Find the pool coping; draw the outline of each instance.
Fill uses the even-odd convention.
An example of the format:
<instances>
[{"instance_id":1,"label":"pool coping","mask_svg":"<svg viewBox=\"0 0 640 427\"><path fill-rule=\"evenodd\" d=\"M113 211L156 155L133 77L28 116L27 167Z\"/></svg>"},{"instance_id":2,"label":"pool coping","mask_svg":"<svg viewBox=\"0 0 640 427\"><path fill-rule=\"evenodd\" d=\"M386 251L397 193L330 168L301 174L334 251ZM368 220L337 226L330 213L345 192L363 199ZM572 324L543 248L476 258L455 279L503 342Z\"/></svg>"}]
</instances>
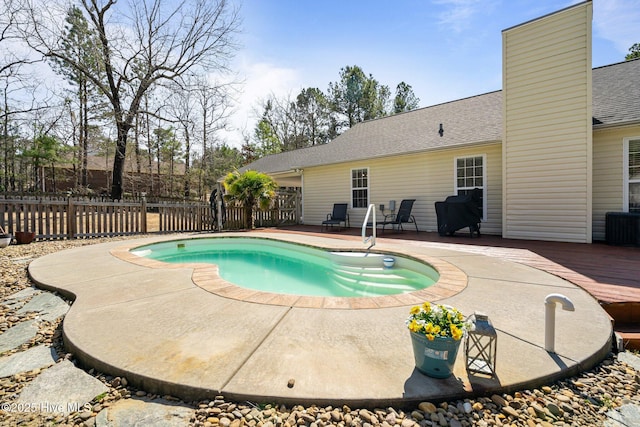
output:
<instances>
[{"instance_id":1,"label":"pool coping","mask_svg":"<svg viewBox=\"0 0 640 427\"><path fill-rule=\"evenodd\" d=\"M425 301L433 301L451 297L464 290L468 282L468 277L461 269L442 259L422 254L411 253L400 248L390 251L371 250L370 253L401 256L423 262L434 268L439 275L438 280L429 287L408 293L369 297L333 297L305 296L281 294L240 287L220 277L217 265L198 263L167 263L134 254L132 250L142 246L128 243L110 250L111 255L123 261L152 269L176 269L189 268L193 269L192 278L194 284L206 291L225 298L254 303L301 308L344 309L368 309L397 307L420 304ZM261 239L298 245L333 252L341 249L291 242L281 238L266 237L226 236L207 235L198 237L176 238L175 241L202 239ZM161 241L165 244L175 239ZM362 249L357 252L368 252Z\"/></svg>"}]
</instances>

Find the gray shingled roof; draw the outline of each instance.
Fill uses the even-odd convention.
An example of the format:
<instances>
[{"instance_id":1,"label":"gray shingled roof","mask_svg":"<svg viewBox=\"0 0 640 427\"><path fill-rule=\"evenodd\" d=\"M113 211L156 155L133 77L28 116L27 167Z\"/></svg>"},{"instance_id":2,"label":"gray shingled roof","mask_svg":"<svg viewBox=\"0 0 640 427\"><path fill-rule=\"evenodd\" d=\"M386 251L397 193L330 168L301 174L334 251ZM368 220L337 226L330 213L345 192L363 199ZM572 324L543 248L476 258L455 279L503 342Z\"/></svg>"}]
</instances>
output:
<instances>
[{"instance_id":1,"label":"gray shingled roof","mask_svg":"<svg viewBox=\"0 0 640 427\"><path fill-rule=\"evenodd\" d=\"M593 88L593 123L597 126L601 125L606 126L637 122L640 121L640 59L633 60L601 67L594 69L592 74Z\"/></svg>"},{"instance_id":2,"label":"gray shingled roof","mask_svg":"<svg viewBox=\"0 0 640 427\"><path fill-rule=\"evenodd\" d=\"M327 144L266 156L246 166L242 170L253 169L269 173L283 172L313 166L397 155L437 149L500 141L502 137L502 91L498 91L420 109L358 124ZM594 125L601 126L621 124L635 121L640 122L640 60L634 60L593 69L593 107ZM437 133L441 122L445 133L442 137Z\"/></svg>"}]
</instances>

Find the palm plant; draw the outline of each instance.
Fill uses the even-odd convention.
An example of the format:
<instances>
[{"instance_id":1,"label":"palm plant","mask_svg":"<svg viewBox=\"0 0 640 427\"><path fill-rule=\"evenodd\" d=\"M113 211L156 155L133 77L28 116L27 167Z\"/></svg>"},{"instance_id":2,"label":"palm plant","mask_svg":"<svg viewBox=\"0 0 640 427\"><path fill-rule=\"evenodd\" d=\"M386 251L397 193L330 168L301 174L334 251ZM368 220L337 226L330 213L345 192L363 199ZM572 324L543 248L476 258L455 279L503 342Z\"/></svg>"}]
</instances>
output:
<instances>
[{"instance_id":1,"label":"palm plant","mask_svg":"<svg viewBox=\"0 0 640 427\"><path fill-rule=\"evenodd\" d=\"M225 178L224 184L227 194L225 197L229 200L237 200L244 206L245 222L246 226L250 229L254 229L253 212L254 208L267 209L270 205L275 197L278 186L271 176L263 173L252 170L248 170L242 173L237 171L229 173Z\"/></svg>"}]
</instances>

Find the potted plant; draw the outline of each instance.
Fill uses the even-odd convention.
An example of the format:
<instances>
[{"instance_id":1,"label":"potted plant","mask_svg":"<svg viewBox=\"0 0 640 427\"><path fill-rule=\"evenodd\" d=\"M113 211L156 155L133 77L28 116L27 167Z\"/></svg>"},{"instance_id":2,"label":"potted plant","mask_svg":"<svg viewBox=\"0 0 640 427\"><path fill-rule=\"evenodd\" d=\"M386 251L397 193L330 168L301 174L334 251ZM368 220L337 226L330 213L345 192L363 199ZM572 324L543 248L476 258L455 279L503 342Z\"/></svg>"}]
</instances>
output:
<instances>
[{"instance_id":1,"label":"potted plant","mask_svg":"<svg viewBox=\"0 0 640 427\"><path fill-rule=\"evenodd\" d=\"M471 329L472 324L466 320L462 313L455 308L445 305L437 305L426 302L419 306L415 306L411 308L406 324L410 332L414 354L416 368L421 372L429 376L437 378L446 378L451 375L461 341L467 331Z\"/></svg>"},{"instance_id":2,"label":"potted plant","mask_svg":"<svg viewBox=\"0 0 640 427\"><path fill-rule=\"evenodd\" d=\"M16 231L15 236L17 245L18 244L28 244L32 242L35 238L35 232L21 231Z\"/></svg>"},{"instance_id":3,"label":"potted plant","mask_svg":"<svg viewBox=\"0 0 640 427\"><path fill-rule=\"evenodd\" d=\"M12 234L7 234L2 226L0 226L0 248L4 248L8 246L11 242L12 238Z\"/></svg>"}]
</instances>

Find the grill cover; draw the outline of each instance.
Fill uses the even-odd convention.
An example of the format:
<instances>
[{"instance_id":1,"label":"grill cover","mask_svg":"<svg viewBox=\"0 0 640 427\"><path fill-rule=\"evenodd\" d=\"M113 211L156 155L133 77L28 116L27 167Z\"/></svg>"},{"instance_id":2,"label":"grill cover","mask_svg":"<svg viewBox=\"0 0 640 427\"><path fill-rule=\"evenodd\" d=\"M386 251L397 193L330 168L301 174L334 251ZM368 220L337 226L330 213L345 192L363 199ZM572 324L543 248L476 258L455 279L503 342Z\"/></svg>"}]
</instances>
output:
<instances>
[{"instance_id":1,"label":"grill cover","mask_svg":"<svg viewBox=\"0 0 640 427\"><path fill-rule=\"evenodd\" d=\"M481 212L478 208L479 201L473 195L456 195L447 197L444 202L436 202L435 207L437 218L439 236L452 235L457 231L468 226L472 238L474 232L480 235Z\"/></svg>"}]
</instances>

